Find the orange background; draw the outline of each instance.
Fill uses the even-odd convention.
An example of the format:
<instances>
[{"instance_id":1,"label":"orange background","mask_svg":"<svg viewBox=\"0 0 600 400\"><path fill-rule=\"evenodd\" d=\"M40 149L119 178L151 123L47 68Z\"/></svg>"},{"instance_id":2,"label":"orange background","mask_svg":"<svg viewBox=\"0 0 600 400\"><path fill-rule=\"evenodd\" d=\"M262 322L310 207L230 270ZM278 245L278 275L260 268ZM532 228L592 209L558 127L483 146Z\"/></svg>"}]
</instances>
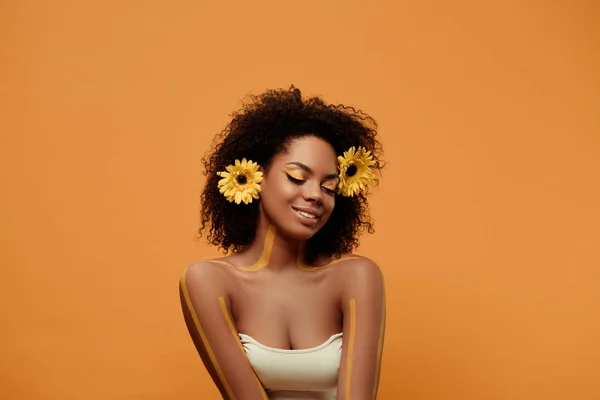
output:
<instances>
[{"instance_id":1,"label":"orange background","mask_svg":"<svg viewBox=\"0 0 600 400\"><path fill-rule=\"evenodd\" d=\"M0 64L1 262L0 398L9 399L214 399L219 398L188 336L180 311L177 283L182 270L194 260L219 254L194 238L198 223L198 197L203 184L200 159L245 95L294 84L305 92L361 108L379 120L388 166L372 201L377 234L365 237L359 253L374 258L385 271L388 295L388 320L380 398L393 400L538 399L584 400L600 398L600 106L599 11L598 2L357 1L251 2L143 1L3 1L0 6Z\"/></svg>"}]
</instances>

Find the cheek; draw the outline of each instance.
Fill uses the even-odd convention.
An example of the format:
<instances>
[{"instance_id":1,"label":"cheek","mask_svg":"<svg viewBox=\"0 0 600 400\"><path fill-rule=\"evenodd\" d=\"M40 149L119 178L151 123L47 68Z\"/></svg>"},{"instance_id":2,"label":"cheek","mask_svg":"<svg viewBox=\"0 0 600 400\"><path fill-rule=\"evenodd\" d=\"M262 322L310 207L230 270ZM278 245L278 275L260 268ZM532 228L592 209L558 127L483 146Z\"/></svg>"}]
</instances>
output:
<instances>
[{"instance_id":1,"label":"cheek","mask_svg":"<svg viewBox=\"0 0 600 400\"><path fill-rule=\"evenodd\" d=\"M335 198L336 197L332 196L331 197L324 199L323 204L328 213L331 214L333 210L335 207Z\"/></svg>"},{"instance_id":2,"label":"cheek","mask_svg":"<svg viewBox=\"0 0 600 400\"><path fill-rule=\"evenodd\" d=\"M264 202L276 207L284 203L289 202L291 198L295 195L296 188L288 182L284 181L280 179L270 179L263 187L262 194Z\"/></svg>"},{"instance_id":3,"label":"cheek","mask_svg":"<svg viewBox=\"0 0 600 400\"><path fill-rule=\"evenodd\" d=\"M276 196L279 203L289 203L293 201L298 195L298 187L293 184L289 182L283 181L278 181L273 189L274 195Z\"/></svg>"}]
</instances>

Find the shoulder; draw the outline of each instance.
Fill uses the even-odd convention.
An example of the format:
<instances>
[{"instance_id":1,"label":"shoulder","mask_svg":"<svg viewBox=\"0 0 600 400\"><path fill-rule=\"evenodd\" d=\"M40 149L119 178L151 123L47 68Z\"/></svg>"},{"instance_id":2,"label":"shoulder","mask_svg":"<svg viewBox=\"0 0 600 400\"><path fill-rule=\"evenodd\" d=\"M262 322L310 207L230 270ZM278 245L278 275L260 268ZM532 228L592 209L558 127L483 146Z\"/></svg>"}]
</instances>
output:
<instances>
[{"instance_id":1,"label":"shoulder","mask_svg":"<svg viewBox=\"0 0 600 400\"><path fill-rule=\"evenodd\" d=\"M377 279L383 277L382 271L377 263L371 259L366 257L352 254L352 255L345 255L339 264L338 269L339 274L353 278L372 279Z\"/></svg>"},{"instance_id":2,"label":"shoulder","mask_svg":"<svg viewBox=\"0 0 600 400\"><path fill-rule=\"evenodd\" d=\"M201 287L222 287L227 284L231 277L230 267L228 267L218 262L218 260L200 260L194 262L185 268L181 277L181 284L189 289Z\"/></svg>"},{"instance_id":3,"label":"shoulder","mask_svg":"<svg viewBox=\"0 0 600 400\"><path fill-rule=\"evenodd\" d=\"M370 259L365 257L354 257L341 264L339 270L339 274L337 279L340 285L340 299L343 313L351 311L352 304L356 304L357 309L375 315L379 315L379 311L384 307L385 299L385 286L382 272L377 263Z\"/></svg>"},{"instance_id":4,"label":"shoulder","mask_svg":"<svg viewBox=\"0 0 600 400\"><path fill-rule=\"evenodd\" d=\"M383 274L378 264L370 258L356 255L353 255L343 262L342 261L337 269L337 278L343 282L344 288L351 291L358 290L373 290L378 291L383 289L384 283L384 279Z\"/></svg>"}]
</instances>

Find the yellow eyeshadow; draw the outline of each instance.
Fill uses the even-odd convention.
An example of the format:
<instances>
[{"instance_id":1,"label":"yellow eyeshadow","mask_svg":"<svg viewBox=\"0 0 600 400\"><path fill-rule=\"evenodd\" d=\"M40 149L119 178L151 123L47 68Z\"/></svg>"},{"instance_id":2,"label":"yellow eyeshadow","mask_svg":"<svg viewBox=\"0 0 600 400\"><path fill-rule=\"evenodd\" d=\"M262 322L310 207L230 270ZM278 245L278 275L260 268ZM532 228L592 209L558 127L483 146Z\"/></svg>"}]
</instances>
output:
<instances>
[{"instance_id":1,"label":"yellow eyeshadow","mask_svg":"<svg viewBox=\"0 0 600 400\"><path fill-rule=\"evenodd\" d=\"M284 172L294 179L300 180L304 181L305 180L303 176L300 174L292 170L286 168L285 170L284 168Z\"/></svg>"},{"instance_id":2,"label":"yellow eyeshadow","mask_svg":"<svg viewBox=\"0 0 600 400\"><path fill-rule=\"evenodd\" d=\"M286 168L284 168L284 172L290 177L293 179L301 181L306 181L306 179L303 175L296 171ZM323 187L327 190L335 191L337 184L333 185L329 184L327 185L323 185Z\"/></svg>"}]
</instances>

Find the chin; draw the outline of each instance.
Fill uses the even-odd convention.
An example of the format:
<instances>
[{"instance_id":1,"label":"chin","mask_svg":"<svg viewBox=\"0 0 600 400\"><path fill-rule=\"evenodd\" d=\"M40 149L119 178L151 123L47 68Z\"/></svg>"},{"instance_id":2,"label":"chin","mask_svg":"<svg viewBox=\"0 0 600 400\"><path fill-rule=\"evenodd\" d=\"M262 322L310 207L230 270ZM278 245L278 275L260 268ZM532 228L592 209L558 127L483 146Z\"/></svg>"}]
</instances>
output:
<instances>
[{"instance_id":1,"label":"chin","mask_svg":"<svg viewBox=\"0 0 600 400\"><path fill-rule=\"evenodd\" d=\"M312 229L304 226L283 226L278 230L286 237L293 240L302 241L306 241L312 238L320 229L320 227Z\"/></svg>"},{"instance_id":2,"label":"chin","mask_svg":"<svg viewBox=\"0 0 600 400\"><path fill-rule=\"evenodd\" d=\"M306 241L312 238L317 232L316 229L315 231L307 232L306 231L302 232L291 232L289 236L291 238L298 241Z\"/></svg>"}]
</instances>

